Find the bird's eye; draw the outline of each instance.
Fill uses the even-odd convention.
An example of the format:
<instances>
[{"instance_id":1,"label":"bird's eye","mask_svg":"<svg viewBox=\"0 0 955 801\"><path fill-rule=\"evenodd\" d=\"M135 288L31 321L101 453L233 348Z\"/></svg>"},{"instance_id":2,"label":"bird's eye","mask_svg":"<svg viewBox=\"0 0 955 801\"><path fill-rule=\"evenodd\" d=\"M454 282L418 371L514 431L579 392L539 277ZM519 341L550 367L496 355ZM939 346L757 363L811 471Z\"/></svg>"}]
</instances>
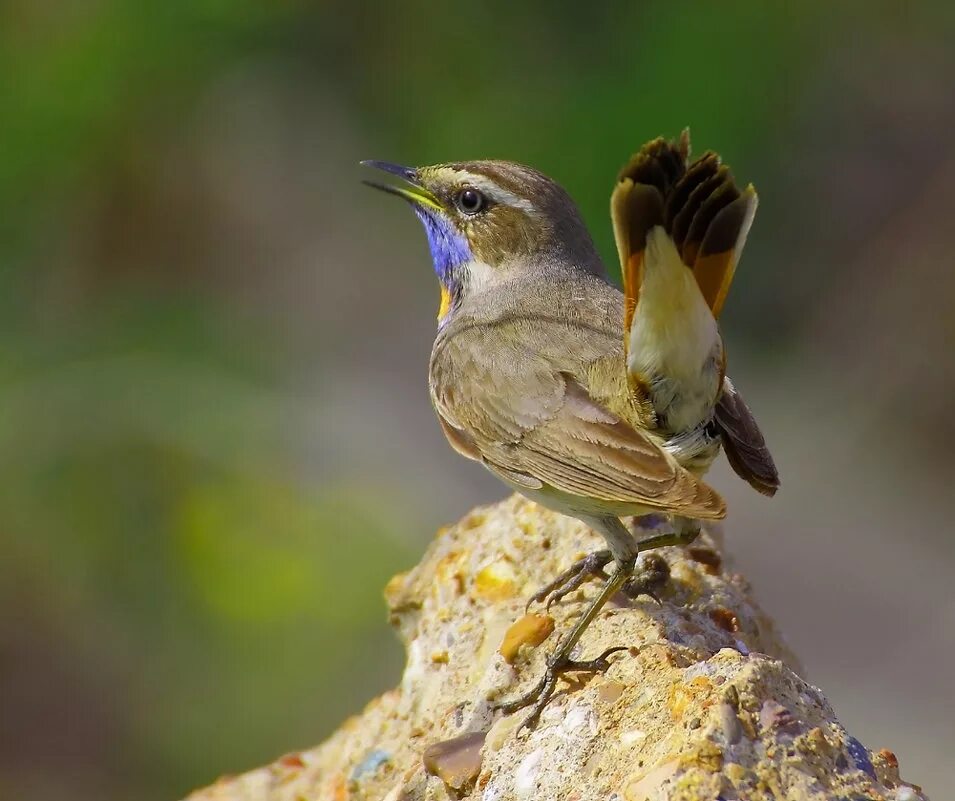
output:
<instances>
[{"instance_id":1,"label":"bird's eye","mask_svg":"<svg viewBox=\"0 0 955 801\"><path fill-rule=\"evenodd\" d=\"M485 205L485 200L484 195L477 190L471 187L465 187L459 191L455 197L455 203L458 209L463 213L468 215L472 215L477 213L483 209Z\"/></svg>"}]
</instances>

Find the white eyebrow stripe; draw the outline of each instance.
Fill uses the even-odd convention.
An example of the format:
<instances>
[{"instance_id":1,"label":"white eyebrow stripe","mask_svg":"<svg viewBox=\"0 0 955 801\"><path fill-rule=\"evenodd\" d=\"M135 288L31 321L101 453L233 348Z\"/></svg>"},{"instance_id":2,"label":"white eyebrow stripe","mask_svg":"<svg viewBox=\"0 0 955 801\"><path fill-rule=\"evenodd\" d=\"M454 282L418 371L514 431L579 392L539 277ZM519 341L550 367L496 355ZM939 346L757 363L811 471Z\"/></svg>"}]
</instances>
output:
<instances>
[{"instance_id":1,"label":"white eyebrow stripe","mask_svg":"<svg viewBox=\"0 0 955 801\"><path fill-rule=\"evenodd\" d=\"M484 176L461 170L456 174L463 179L465 183L483 192L497 202L531 213L536 211L534 204L530 201L515 194L497 184L488 178Z\"/></svg>"}]
</instances>

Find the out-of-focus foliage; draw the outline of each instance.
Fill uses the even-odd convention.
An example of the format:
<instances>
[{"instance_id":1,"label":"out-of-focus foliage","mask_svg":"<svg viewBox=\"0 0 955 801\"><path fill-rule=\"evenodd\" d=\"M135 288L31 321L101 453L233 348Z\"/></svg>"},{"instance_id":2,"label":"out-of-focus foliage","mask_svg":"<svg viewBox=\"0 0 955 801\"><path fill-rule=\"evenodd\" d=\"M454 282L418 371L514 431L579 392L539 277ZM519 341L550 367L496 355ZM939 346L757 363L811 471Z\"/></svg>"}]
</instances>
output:
<instances>
[{"instance_id":1,"label":"out-of-focus foliage","mask_svg":"<svg viewBox=\"0 0 955 801\"><path fill-rule=\"evenodd\" d=\"M734 367L775 447L785 483L779 501L764 506L722 474L713 481L730 494L734 548L833 700L854 715L853 726L900 748L908 775L928 781L951 716L932 694L942 681L930 666L952 657L951 595L936 595L952 553L941 537L951 426L951 248L941 240L955 207L953 14L949 5L715 3L408 3L16 0L0 8L0 642L0 798L163 799L318 739L396 677L401 651L386 626L380 592L389 575L415 562L434 526L503 491L448 453L430 417L423 378L436 294L413 218L358 187L357 158L378 157L415 163L492 156L528 162L559 179L577 200L612 266L607 200L615 170L641 142L691 126L696 149L715 148L761 192L761 211L726 314ZM910 716L872 712L905 670L915 685ZM805 555L813 547L835 548L827 562L860 575L847 585ZM935 642L935 657L914 667L906 654ZM887 564L909 598L879 583ZM843 631L863 619L859 642L845 643ZM923 610L921 629L907 625L905 608ZM843 552L832 542L831 527L846 531ZM836 604L847 618L822 614Z\"/></svg>"}]
</instances>

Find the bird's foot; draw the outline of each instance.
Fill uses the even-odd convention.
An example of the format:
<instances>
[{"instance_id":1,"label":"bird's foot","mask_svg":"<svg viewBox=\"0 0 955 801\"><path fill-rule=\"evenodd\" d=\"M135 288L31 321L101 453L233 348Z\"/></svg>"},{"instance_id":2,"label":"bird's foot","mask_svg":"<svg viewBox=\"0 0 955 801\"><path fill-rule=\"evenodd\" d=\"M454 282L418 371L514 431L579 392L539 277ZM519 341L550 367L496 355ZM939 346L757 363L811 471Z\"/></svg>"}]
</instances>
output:
<instances>
[{"instance_id":1,"label":"bird's foot","mask_svg":"<svg viewBox=\"0 0 955 801\"><path fill-rule=\"evenodd\" d=\"M547 658L545 672L539 682L525 695L513 701L499 704L497 708L508 714L528 706L532 707L530 715L521 723L518 731L526 727L531 728L535 725L542 711L554 693L558 677L569 672L601 672L609 667L608 656L627 648L615 647L607 650L594 660L583 661L571 659L571 653L582 635L610 598L633 576L634 560L618 563L617 571L608 577L598 596L592 601L571 630L560 642L552 654ZM594 555L599 560L604 557L599 553Z\"/></svg>"},{"instance_id":2,"label":"bird's foot","mask_svg":"<svg viewBox=\"0 0 955 801\"><path fill-rule=\"evenodd\" d=\"M516 730L518 734L523 728L534 729L543 710L555 691L558 678L564 674L574 672L584 672L599 673L607 670L610 665L608 657L614 653L628 649L624 645L605 650L598 658L591 660L574 660L560 654L560 650L548 658L544 674L538 683L526 694L512 701L498 704L496 708L508 715L528 706L532 707L530 713Z\"/></svg>"},{"instance_id":3,"label":"bird's foot","mask_svg":"<svg viewBox=\"0 0 955 801\"><path fill-rule=\"evenodd\" d=\"M532 595L527 604L527 609L534 603L538 603L546 600L547 609L570 593L577 589L586 581L591 578L600 578L606 580L609 578L602 568L614 560L609 550L599 550L577 561L569 568L561 573L553 580Z\"/></svg>"},{"instance_id":4,"label":"bird's foot","mask_svg":"<svg viewBox=\"0 0 955 801\"><path fill-rule=\"evenodd\" d=\"M623 586L623 591L630 599L635 599L642 595L647 595L659 604L662 604L659 594L670 578L670 569L666 560L656 552L643 553L635 566L633 575L629 578Z\"/></svg>"}]
</instances>

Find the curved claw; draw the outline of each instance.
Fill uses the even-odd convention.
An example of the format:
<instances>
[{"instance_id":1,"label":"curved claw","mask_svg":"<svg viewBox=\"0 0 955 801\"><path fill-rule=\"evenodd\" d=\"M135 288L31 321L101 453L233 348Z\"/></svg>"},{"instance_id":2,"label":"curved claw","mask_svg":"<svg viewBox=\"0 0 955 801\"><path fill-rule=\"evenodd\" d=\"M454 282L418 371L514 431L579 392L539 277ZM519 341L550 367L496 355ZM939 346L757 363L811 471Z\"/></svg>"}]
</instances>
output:
<instances>
[{"instance_id":1,"label":"curved claw","mask_svg":"<svg viewBox=\"0 0 955 801\"><path fill-rule=\"evenodd\" d=\"M601 664L603 670L609 669L610 665L608 661L608 657L615 653L629 650L629 646L617 646L606 649L599 657L592 661L592 664Z\"/></svg>"},{"instance_id":2,"label":"curved claw","mask_svg":"<svg viewBox=\"0 0 955 801\"><path fill-rule=\"evenodd\" d=\"M536 725L543 710L556 690L557 679L564 673L575 672L588 672L597 673L607 671L610 666L609 657L615 653L629 650L628 646L617 646L606 649L600 656L592 660L577 660L548 658L545 671L539 682L526 694L510 702L496 704L494 708L508 715L527 706L533 705L530 713L518 727L517 734L526 728L533 729Z\"/></svg>"},{"instance_id":3,"label":"curved claw","mask_svg":"<svg viewBox=\"0 0 955 801\"><path fill-rule=\"evenodd\" d=\"M544 692L549 679L552 673L549 668L535 686L525 694L511 701L498 703L493 705L493 709L501 712L505 714L511 714L537 701Z\"/></svg>"},{"instance_id":4,"label":"curved claw","mask_svg":"<svg viewBox=\"0 0 955 801\"><path fill-rule=\"evenodd\" d=\"M603 569L613 558L609 550L600 550L580 559L535 593L528 601L525 607L525 613L529 610L532 603L546 601L546 607L548 611L553 605L578 588L591 577L607 580L608 576Z\"/></svg>"}]
</instances>

